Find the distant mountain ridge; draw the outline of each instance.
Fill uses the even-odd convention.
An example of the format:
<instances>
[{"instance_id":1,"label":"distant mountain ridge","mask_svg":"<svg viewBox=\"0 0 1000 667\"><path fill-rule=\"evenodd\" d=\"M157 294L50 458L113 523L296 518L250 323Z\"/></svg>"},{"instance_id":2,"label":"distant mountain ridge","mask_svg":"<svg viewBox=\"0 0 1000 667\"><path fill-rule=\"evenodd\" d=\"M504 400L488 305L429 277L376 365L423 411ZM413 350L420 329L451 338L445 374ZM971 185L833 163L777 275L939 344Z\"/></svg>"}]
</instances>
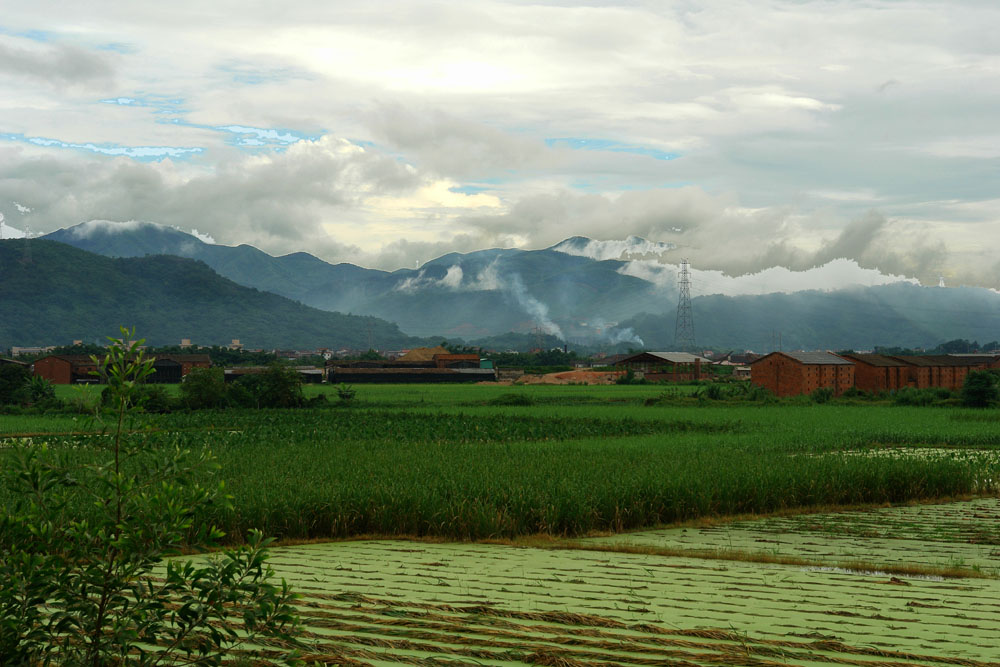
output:
<instances>
[{"instance_id":1,"label":"distant mountain ridge","mask_svg":"<svg viewBox=\"0 0 1000 667\"><path fill-rule=\"evenodd\" d=\"M677 254L675 247L634 237L619 241L600 241L578 236L541 250L493 249L443 255L418 268L389 272L345 264L330 264L305 252L275 257L247 245L231 247L206 243L192 235L150 223L85 223L44 236L111 257L164 253L199 259L236 283L279 294L320 309L370 315L395 322L403 330L418 336L444 336L472 341L511 332L553 334L566 341L595 347L624 346L664 349L672 348L677 294L673 266L662 263ZM768 350L780 345L786 349L847 348L867 349L877 345L931 346L956 338L1000 340L1000 294L981 288L930 288L904 282L876 286L739 296L705 295L693 299L696 337L700 346ZM823 275L848 276L874 272L849 263ZM737 278L713 276L719 283L755 280L766 287L766 275ZM797 281L800 274L784 273L784 280Z\"/></svg>"},{"instance_id":2,"label":"distant mountain ridge","mask_svg":"<svg viewBox=\"0 0 1000 667\"><path fill-rule=\"evenodd\" d=\"M33 238L27 251L25 240L0 240L0 347L42 344L66 344L75 339L103 343L106 336L115 335L119 325L135 326L138 334L154 345L177 344L185 337L200 345L227 344L234 338L251 348L289 348L312 349L319 347L367 349L370 341L383 349L409 347L427 342L404 334L396 325L377 318L321 311L274 294L242 286L217 274L202 261L164 255L130 258L109 258L56 242Z\"/></svg>"},{"instance_id":3,"label":"distant mountain ridge","mask_svg":"<svg viewBox=\"0 0 1000 667\"><path fill-rule=\"evenodd\" d=\"M594 338L596 330L607 330L609 323L668 303L668 295L648 281L621 273L623 262L615 260L597 261L585 256L548 249L529 251L514 249L490 249L465 254L451 253L430 261L418 269L402 269L391 272L363 268L348 263L330 264L304 252L274 257L245 244L233 247L206 243L190 234L151 223L107 223L93 222L62 229L42 237L110 257L134 257L149 254L168 254L202 260L221 275L243 285L272 292L324 310L376 316L396 322L403 330L419 336L440 335L470 339L513 331L529 331L537 327L561 337Z\"/></svg>"}]
</instances>

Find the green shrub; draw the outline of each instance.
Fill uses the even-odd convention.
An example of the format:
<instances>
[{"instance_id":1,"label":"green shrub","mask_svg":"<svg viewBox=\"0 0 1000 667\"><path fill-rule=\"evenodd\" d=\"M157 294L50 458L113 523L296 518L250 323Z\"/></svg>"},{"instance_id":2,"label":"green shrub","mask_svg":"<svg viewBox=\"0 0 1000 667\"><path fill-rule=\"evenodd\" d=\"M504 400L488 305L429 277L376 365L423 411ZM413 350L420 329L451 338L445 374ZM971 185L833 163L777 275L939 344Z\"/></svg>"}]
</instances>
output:
<instances>
[{"instance_id":1,"label":"green shrub","mask_svg":"<svg viewBox=\"0 0 1000 667\"><path fill-rule=\"evenodd\" d=\"M228 403L227 388L225 381L223 368L193 368L185 378L180 386L181 404L190 409L208 409L224 407Z\"/></svg>"},{"instance_id":2,"label":"green shrub","mask_svg":"<svg viewBox=\"0 0 1000 667\"><path fill-rule=\"evenodd\" d=\"M975 371L969 373L966 377L961 392L961 401L963 406L970 407L983 408L994 404L1000 397L1000 389L997 385L997 377L992 373L985 371Z\"/></svg>"},{"instance_id":3,"label":"green shrub","mask_svg":"<svg viewBox=\"0 0 1000 667\"><path fill-rule=\"evenodd\" d=\"M148 413L166 413L172 411L175 403L164 386L157 384L155 385L143 385L139 387L137 401L138 406Z\"/></svg>"},{"instance_id":4,"label":"green shrub","mask_svg":"<svg viewBox=\"0 0 1000 667\"><path fill-rule=\"evenodd\" d=\"M240 404L247 407L266 408L280 408L299 407L304 405L305 401L299 376L294 370L278 364L272 364L264 373L247 374L237 380L237 384L247 391L231 395Z\"/></svg>"},{"instance_id":5,"label":"green shrub","mask_svg":"<svg viewBox=\"0 0 1000 667\"><path fill-rule=\"evenodd\" d=\"M828 403L833 397L834 393L832 389L828 387L819 387L810 394L811 400L818 404Z\"/></svg>"},{"instance_id":6,"label":"green shrub","mask_svg":"<svg viewBox=\"0 0 1000 667\"><path fill-rule=\"evenodd\" d=\"M894 404L902 406L926 406L932 404L935 400L936 396L933 391L911 387L905 387L896 392L893 397Z\"/></svg>"},{"instance_id":7,"label":"green shrub","mask_svg":"<svg viewBox=\"0 0 1000 667\"><path fill-rule=\"evenodd\" d=\"M727 397L727 393L724 389L724 387L718 384L710 384L705 390L705 396L712 400L722 400Z\"/></svg>"},{"instance_id":8,"label":"green shrub","mask_svg":"<svg viewBox=\"0 0 1000 667\"><path fill-rule=\"evenodd\" d=\"M32 375L27 367L17 364L5 364L0 364L0 405L7 404L22 404L28 401L30 397L27 387Z\"/></svg>"},{"instance_id":9,"label":"green shrub","mask_svg":"<svg viewBox=\"0 0 1000 667\"><path fill-rule=\"evenodd\" d=\"M870 394L860 389L855 386L851 386L851 387L844 391L841 395L842 398L854 399L854 398L861 399L868 399L872 397Z\"/></svg>"}]
</instances>

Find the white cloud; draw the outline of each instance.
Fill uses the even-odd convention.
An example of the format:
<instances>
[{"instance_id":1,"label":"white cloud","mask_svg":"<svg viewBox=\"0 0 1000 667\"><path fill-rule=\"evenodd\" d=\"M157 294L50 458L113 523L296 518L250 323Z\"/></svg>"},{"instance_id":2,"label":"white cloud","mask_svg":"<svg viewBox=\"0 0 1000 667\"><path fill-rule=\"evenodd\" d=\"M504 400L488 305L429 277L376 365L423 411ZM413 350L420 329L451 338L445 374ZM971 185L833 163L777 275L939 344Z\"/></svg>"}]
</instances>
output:
<instances>
[{"instance_id":1,"label":"white cloud","mask_svg":"<svg viewBox=\"0 0 1000 667\"><path fill-rule=\"evenodd\" d=\"M691 269L691 292L693 296L720 294L728 296L764 294L805 290L830 290L858 286L871 286L902 282L917 283L916 279L883 273L876 269L861 268L855 260L841 258L832 260L824 265L802 271L793 271L783 267L771 267L755 273L733 276L728 275L721 271ZM643 279L669 290L676 290L679 267L673 264L663 264L653 260L633 260L625 264L619 271L623 274Z\"/></svg>"},{"instance_id":2,"label":"white cloud","mask_svg":"<svg viewBox=\"0 0 1000 667\"><path fill-rule=\"evenodd\" d=\"M546 4L499 0L444 4L419 0L326 3L308 2L236 12L231 4L178 0L167 13L153 5L123 9L110 0L71 4L42 0L5 7L0 52L0 199L31 208L31 228L43 232L91 219L150 220L202 233L222 243L251 243L273 253L307 250L329 259L396 268L444 254L490 246L545 247L579 234L605 243L635 236L675 246L699 264L735 275L780 266L801 271L845 257L866 268L931 280L942 274L993 287L996 262L972 249L971 239L1000 236L994 197L1000 48L992 32L1000 20L1000 6L975 0L894 2L710 0L698 3ZM875 205L882 223L858 224ZM0 203L9 220L19 211Z\"/></svg>"},{"instance_id":3,"label":"white cloud","mask_svg":"<svg viewBox=\"0 0 1000 667\"><path fill-rule=\"evenodd\" d=\"M568 241L556 245L551 249L568 254L587 257L597 260L612 260L641 258L650 256L663 257L665 253L675 248L674 244L654 242L634 236L630 236L623 240L602 240L586 239L583 243ZM682 231L676 228L671 231Z\"/></svg>"}]
</instances>

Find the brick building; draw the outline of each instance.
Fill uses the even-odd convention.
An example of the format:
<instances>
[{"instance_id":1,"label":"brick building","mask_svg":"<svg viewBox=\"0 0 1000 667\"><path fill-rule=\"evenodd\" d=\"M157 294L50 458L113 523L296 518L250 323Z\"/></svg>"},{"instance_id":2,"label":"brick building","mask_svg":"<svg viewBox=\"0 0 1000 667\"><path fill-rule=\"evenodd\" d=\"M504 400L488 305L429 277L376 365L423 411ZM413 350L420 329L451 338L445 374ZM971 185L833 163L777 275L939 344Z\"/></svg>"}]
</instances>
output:
<instances>
[{"instance_id":1,"label":"brick building","mask_svg":"<svg viewBox=\"0 0 1000 667\"><path fill-rule=\"evenodd\" d=\"M910 365L898 359L882 355L874 354L847 353L839 355L855 363L855 385L858 389L869 392L895 391L910 384Z\"/></svg>"},{"instance_id":2,"label":"brick building","mask_svg":"<svg viewBox=\"0 0 1000 667\"><path fill-rule=\"evenodd\" d=\"M55 384L95 383L102 380L91 372L97 371L97 365L89 355L52 355L34 361L34 375L42 377ZM194 368L207 368L212 365L208 354L168 354L166 355L154 355L153 374L145 380L150 383L179 383Z\"/></svg>"},{"instance_id":3,"label":"brick building","mask_svg":"<svg viewBox=\"0 0 1000 667\"><path fill-rule=\"evenodd\" d=\"M990 368L986 358L978 357L943 355L922 355L920 356L895 356L891 358L908 365L909 369L909 386L913 386L918 388L941 387L953 390L960 390L969 372Z\"/></svg>"},{"instance_id":4,"label":"brick building","mask_svg":"<svg viewBox=\"0 0 1000 667\"><path fill-rule=\"evenodd\" d=\"M751 383L768 389L777 396L786 396L808 394L822 387L830 388L837 396L855 385L855 366L853 362L828 352L773 352L751 363Z\"/></svg>"},{"instance_id":5,"label":"brick building","mask_svg":"<svg viewBox=\"0 0 1000 667\"><path fill-rule=\"evenodd\" d=\"M97 371L97 364L87 355L51 355L34 361L33 370L34 375L42 377L55 384L95 383L99 381L97 376L90 374Z\"/></svg>"},{"instance_id":6,"label":"brick building","mask_svg":"<svg viewBox=\"0 0 1000 667\"><path fill-rule=\"evenodd\" d=\"M643 352L619 360L615 365L633 371L637 377L642 377L651 381L663 381L676 382L702 379L702 366L710 364L710 360L693 354L682 352Z\"/></svg>"}]
</instances>

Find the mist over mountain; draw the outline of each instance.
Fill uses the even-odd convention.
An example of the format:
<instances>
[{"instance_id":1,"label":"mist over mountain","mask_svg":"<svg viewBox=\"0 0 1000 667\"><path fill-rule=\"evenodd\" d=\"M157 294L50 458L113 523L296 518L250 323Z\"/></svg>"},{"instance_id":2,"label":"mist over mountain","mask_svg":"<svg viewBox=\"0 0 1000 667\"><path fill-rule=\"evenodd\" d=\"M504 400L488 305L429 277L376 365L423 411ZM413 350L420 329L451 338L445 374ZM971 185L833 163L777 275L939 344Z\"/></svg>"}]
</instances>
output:
<instances>
[{"instance_id":1,"label":"mist over mountain","mask_svg":"<svg viewBox=\"0 0 1000 667\"><path fill-rule=\"evenodd\" d=\"M118 335L118 325L135 326L138 334L154 345L177 344L185 337L200 345L223 345L236 338L249 348L313 348L321 347L367 349L370 340L384 349L407 347L426 342L403 334L396 325L373 317L362 317L318 310L274 294L242 286L217 274L203 262L174 256L159 255L139 258L108 258L55 242L40 239L0 241L0 347L46 344L67 344L74 339L103 343L106 336Z\"/></svg>"},{"instance_id":2,"label":"mist over mountain","mask_svg":"<svg viewBox=\"0 0 1000 667\"><path fill-rule=\"evenodd\" d=\"M278 294L324 310L370 315L392 321L409 334L478 340L512 332L549 334L571 343L595 347L624 346L664 349L672 347L677 296L677 267L684 250L636 237L607 241L574 236L543 250L493 249L443 255L417 268L389 272L345 264L330 264L306 252L274 257L252 247L215 245L179 230L150 223L116 223L92 221L44 236L107 256L120 257L166 254L198 259L235 283ZM928 288L906 278L859 267L855 261L834 258L823 265L799 272L776 266L753 274L732 276L716 271L691 271L696 335L699 346L767 350L780 344L784 349L869 348L875 345L931 346L952 338L995 340L1000 330L1000 294L981 288Z\"/></svg>"},{"instance_id":3,"label":"mist over mountain","mask_svg":"<svg viewBox=\"0 0 1000 667\"><path fill-rule=\"evenodd\" d=\"M747 349L758 351L807 349L871 349L876 346L931 347L948 340L963 338L985 342L1000 339L1000 293L982 288L953 288L926 287L905 283L829 291L808 290L802 292L730 297L719 295L692 298L696 340L705 347ZM630 327L652 348L669 348L674 340L675 311L658 314L643 314L622 322L622 326Z\"/></svg>"}]
</instances>

